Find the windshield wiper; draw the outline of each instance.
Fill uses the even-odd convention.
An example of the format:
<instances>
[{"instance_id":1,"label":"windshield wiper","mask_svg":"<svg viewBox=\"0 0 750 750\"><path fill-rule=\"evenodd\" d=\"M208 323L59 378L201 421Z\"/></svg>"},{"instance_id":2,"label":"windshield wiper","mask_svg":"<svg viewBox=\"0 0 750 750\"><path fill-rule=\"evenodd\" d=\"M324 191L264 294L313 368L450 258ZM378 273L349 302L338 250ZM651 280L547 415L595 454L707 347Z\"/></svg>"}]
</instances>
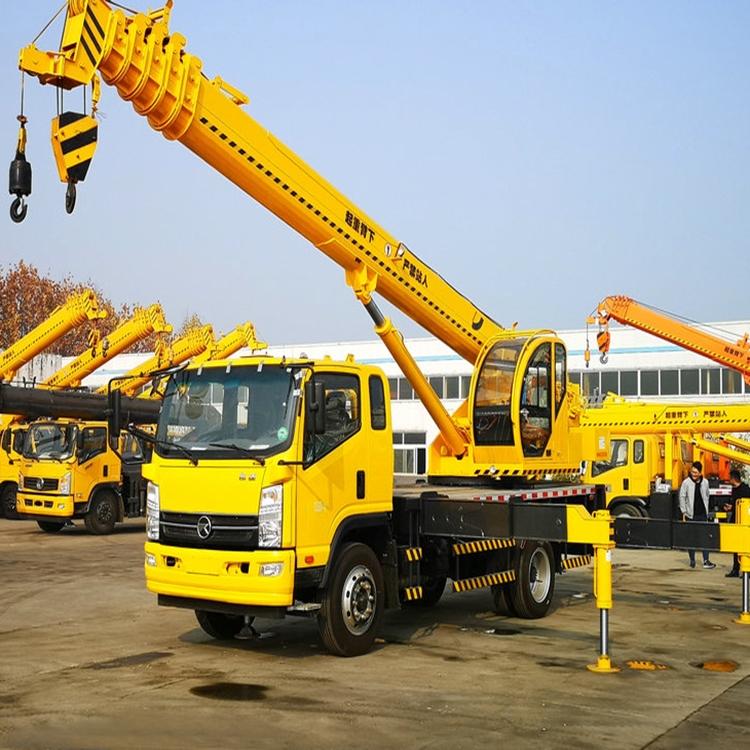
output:
<instances>
[{"instance_id":1,"label":"windshield wiper","mask_svg":"<svg viewBox=\"0 0 750 750\"><path fill-rule=\"evenodd\" d=\"M193 453L187 448L177 443L171 441L159 439L144 430L136 428L131 428L128 432L146 441L162 447L174 448L191 462L193 466L198 466L198 460Z\"/></svg>"},{"instance_id":2,"label":"windshield wiper","mask_svg":"<svg viewBox=\"0 0 750 750\"><path fill-rule=\"evenodd\" d=\"M265 459L261 457L256 456L251 449L232 443L224 443L212 442L207 444L212 447L228 448L240 452L256 461L261 466L265 466Z\"/></svg>"}]
</instances>

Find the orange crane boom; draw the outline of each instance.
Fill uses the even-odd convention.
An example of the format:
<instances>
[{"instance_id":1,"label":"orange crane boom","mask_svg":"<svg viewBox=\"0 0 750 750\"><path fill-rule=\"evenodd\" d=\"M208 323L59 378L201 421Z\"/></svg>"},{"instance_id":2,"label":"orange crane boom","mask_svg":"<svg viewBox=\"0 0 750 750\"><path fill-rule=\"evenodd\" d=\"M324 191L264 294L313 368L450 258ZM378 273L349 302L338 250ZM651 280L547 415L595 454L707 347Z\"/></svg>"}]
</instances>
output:
<instances>
[{"instance_id":1,"label":"orange crane boom","mask_svg":"<svg viewBox=\"0 0 750 750\"><path fill-rule=\"evenodd\" d=\"M611 337L609 327L610 320L647 332L657 337L704 356L718 363L741 373L746 383L750 384L750 345L747 332L740 340L728 340L700 328L699 324L687 322L627 297L628 296L607 296L597 307L595 314L588 318L587 323L598 323L600 329L597 335L597 345L600 352L602 363L606 363L609 350ZM586 354L588 364L588 349Z\"/></svg>"}]
</instances>

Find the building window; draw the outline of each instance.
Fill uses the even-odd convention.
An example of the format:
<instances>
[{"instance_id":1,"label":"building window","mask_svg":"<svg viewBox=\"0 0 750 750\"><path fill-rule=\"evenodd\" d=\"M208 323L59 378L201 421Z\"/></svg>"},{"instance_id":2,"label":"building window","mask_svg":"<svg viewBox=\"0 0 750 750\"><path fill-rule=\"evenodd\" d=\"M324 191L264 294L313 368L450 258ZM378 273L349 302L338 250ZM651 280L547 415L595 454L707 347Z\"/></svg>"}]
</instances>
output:
<instances>
[{"instance_id":1,"label":"building window","mask_svg":"<svg viewBox=\"0 0 750 750\"><path fill-rule=\"evenodd\" d=\"M405 378L399 378L398 383L399 387L399 391L398 396L399 400L414 400L414 392L412 387L409 383Z\"/></svg>"},{"instance_id":2,"label":"building window","mask_svg":"<svg viewBox=\"0 0 750 750\"><path fill-rule=\"evenodd\" d=\"M394 449L394 472L402 474L413 474L420 475L426 473L426 432L410 432L400 433L395 431L393 435Z\"/></svg>"},{"instance_id":3,"label":"building window","mask_svg":"<svg viewBox=\"0 0 750 750\"><path fill-rule=\"evenodd\" d=\"M612 393L620 394L619 385L619 371L603 371L601 374L601 391L603 394Z\"/></svg>"},{"instance_id":4,"label":"building window","mask_svg":"<svg viewBox=\"0 0 750 750\"><path fill-rule=\"evenodd\" d=\"M662 370L660 374L661 386L660 391L662 395L679 395L679 370Z\"/></svg>"},{"instance_id":5,"label":"building window","mask_svg":"<svg viewBox=\"0 0 750 750\"><path fill-rule=\"evenodd\" d=\"M390 395L390 399L393 401L398 399L398 378L388 378L388 382Z\"/></svg>"},{"instance_id":6,"label":"building window","mask_svg":"<svg viewBox=\"0 0 750 750\"><path fill-rule=\"evenodd\" d=\"M721 393L721 372L719 368L712 368L708 369L701 369L701 393L704 395L717 395Z\"/></svg>"},{"instance_id":7,"label":"building window","mask_svg":"<svg viewBox=\"0 0 750 750\"><path fill-rule=\"evenodd\" d=\"M743 393L743 383L741 374L736 371L723 368L721 372L722 374L722 392L726 395L737 395Z\"/></svg>"},{"instance_id":8,"label":"building window","mask_svg":"<svg viewBox=\"0 0 750 750\"><path fill-rule=\"evenodd\" d=\"M429 382L432 388L437 396L442 399L444 396L443 377L430 377Z\"/></svg>"},{"instance_id":9,"label":"building window","mask_svg":"<svg viewBox=\"0 0 750 750\"><path fill-rule=\"evenodd\" d=\"M680 391L682 395L700 395L700 389L699 370L695 369L685 369L680 372L680 383L681 389Z\"/></svg>"},{"instance_id":10,"label":"building window","mask_svg":"<svg viewBox=\"0 0 750 750\"><path fill-rule=\"evenodd\" d=\"M600 392L600 372L586 372L582 374L582 394L590 398L597 396Z\"/></svg>"},{"instance_id":11,"label":"building window","mask_svg":"<svg viewBox=\"0 0 750 750\"><path fill-rule=\"evenodd\" d=\"M620 389L619 394L623 396L637 396L639 392L638 387L638 371L622 371L620 374Z\"/></svg>"},{"instance_id":12,"label":"building window","mask_svg":"<svg viewBox=\"0 0 750 750\"><path fill-rule=\"evenodd\" d=\"M659 370L645 370L640 373L641 390L640 391L641 395L646 396L655 396L659 395Z\"/></svg>"},{"instance_id":13,"label":"building window","mask_svg":"<svg viewBox=\"0 0 750 750\"><path fill-rule=\"evenodd\" d=\"M460 395L460 378L457 376L449 376L445 378L445 398L450 399L459 399Z\"/></svg>"}]
</instances>

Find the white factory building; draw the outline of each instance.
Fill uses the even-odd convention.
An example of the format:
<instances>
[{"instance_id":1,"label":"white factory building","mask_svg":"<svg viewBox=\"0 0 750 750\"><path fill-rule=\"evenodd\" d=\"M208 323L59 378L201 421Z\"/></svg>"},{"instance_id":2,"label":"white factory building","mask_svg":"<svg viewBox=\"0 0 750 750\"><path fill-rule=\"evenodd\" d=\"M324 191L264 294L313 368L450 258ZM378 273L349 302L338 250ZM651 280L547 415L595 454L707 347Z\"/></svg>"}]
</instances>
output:
<instances>
[{"instance_id":1,"label":"white factory building","mask_svg":"<svg viewBox=\"0 0 750 750\"><path fill-rule=\"evenodd\" d=\"M689 402L750 402L750 389L739 373L717 365L709 359L635 329L611 325L611 350L605 365L600 361L596 340L597 327L557 332L567 347L569 376L590 399L612 391L633 400L651 400ZM426 448L436 435L437 429L381 341L373 334L373 341L271 346L265 350L271 355L343 358L351 354L357 361L378 365L386 373L391 385L396 471L406 473L424 473ZM458 407L468 393L472 366L439 341L426 337L406 339L408 349L450 412ZM151 356L147 354L120 354L88 378L83 385L93 388L106 384L109 379L125 373ZM67 359L59 357L41 357L22 370L19 377L40 380L66 364ZM750 329L750 321L706 324L705 330L735 345ZM589 344L591 348L590 363L586 368L585 353ZM235 357L241 357L248 350L241 350Z\"/></svg>"}]
</instances>

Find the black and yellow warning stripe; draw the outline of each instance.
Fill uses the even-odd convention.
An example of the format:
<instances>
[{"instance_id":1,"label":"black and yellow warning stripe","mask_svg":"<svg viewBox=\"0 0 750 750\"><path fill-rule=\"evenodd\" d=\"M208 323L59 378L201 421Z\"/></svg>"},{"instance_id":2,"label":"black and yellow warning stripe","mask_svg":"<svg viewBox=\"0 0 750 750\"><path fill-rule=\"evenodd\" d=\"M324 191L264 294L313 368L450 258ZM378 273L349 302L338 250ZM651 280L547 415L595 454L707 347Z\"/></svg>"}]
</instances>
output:
<instances>
[{"instance_id":1,"label":"black and yellow warning stripe","mask_svg":"<svg viewBox=\"0 0 750 750\"><path fill-rule=\"evenodd\" d=\"M423 552L422 548L406 548L401 550L407 562L417 562L421 560L423 556Z\"/></svg>"},{"instance_id":2,"label":"black and yellow warning stripe","mask_svg":"<svg viewBox=\"0 0 750 750\"><path fill-rule=\"evenodd\" d=\"M515 571L506 571L467 579L459 580L453 582L453 592L462 592L484 588L494 585L500 585L512 582L516 580L516 575Z\"/></svg>"},{"instance_id":3,"label":"black and yellow warning stripe","mask_svg":"<svg viewBox=\"0 0 750 750\"><path fill-rule=\"evenodd\" d=\"M403 590L403 599L406 601L415 601L421 599L423 595L423 590L421 586L415 587L409 587Z\"/></svg>"},{"instance_id":4,"label":"black and yellow warning stripe","mask_svg":"<svg viewBox=\"0 0 750 750\"><path fill-rule=\"evenodd\" d=\"M452 548L454 554L459 555L471 554L486 551L511 547L515 546L515 539L487 539L481 540L454 544Z\"/></svg>"},{"instance_id":5,"label":"black and yellow warning stripe","mask_svg":"<svg viewBox=\"0 0 750 750\"><path fill-rule=\"evenodd\" d=\"M569 557L562 560L562 569L567 570L588 566L592 560L592 555L583 555L581 556Z\"/></svg>"}]
</instances>

